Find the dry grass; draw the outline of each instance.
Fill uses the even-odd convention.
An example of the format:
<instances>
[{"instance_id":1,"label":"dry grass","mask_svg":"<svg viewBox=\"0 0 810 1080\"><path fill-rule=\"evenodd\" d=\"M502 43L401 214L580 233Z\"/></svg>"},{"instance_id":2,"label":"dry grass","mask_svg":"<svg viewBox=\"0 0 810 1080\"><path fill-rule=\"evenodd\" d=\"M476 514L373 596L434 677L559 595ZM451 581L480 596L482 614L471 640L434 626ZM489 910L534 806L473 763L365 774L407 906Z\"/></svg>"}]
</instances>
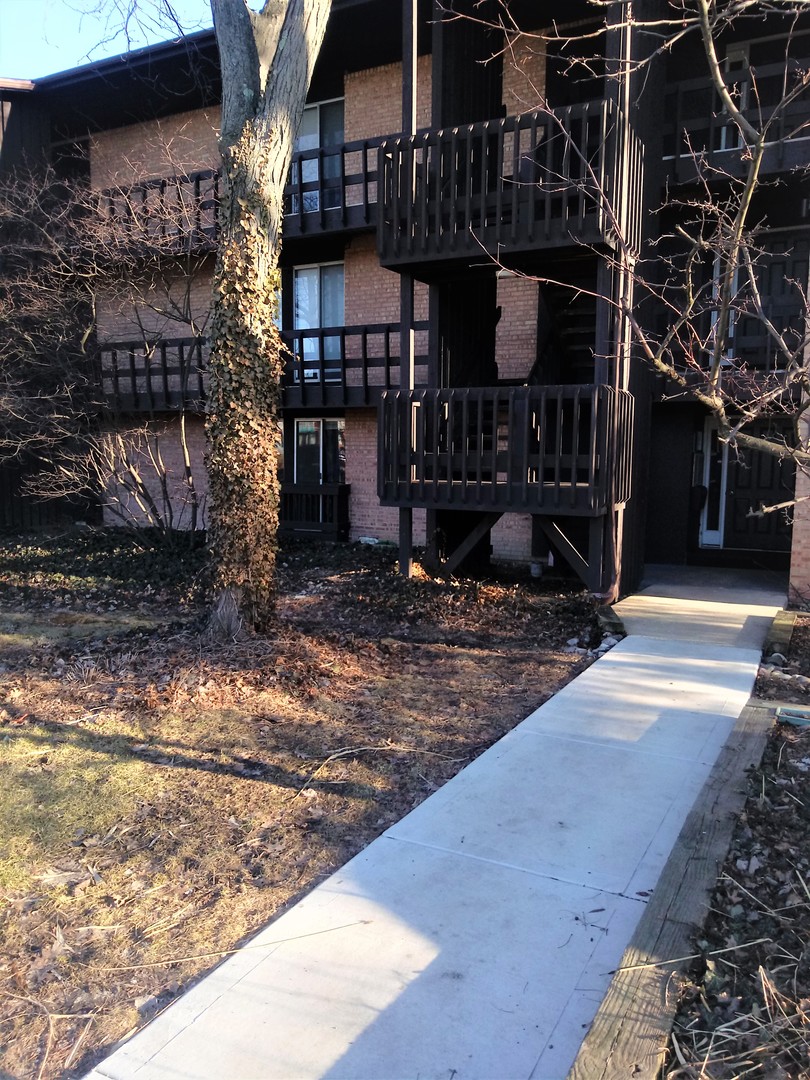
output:
<instances>
[{"instance_id":1,"label":"dry grass","mask_svg":"<svg viewBox=\"0 0 810 1080\"><path fill-rule=\"evenodd\" d=\"M424 578L405 583L393 575L393 554L361 548L292 548L283 557L279 622L269 635L226 650L204 646L192 623L195 607L178 601L189 589L154 589L151 600L108 573L101 585L63 576L23 560L0 576L0 624L8 644L0 677L0 755L4 777L0 806L2 922L0 926L0 1071L18 1078L82 1075L114 1042L162 1007L219 959L411 809L580 670L585 661L561 649L568 637L592 634L593 607L578 593L513 581L437 583ZM35 559L51 559L47 543Z\"/></svg>"}]
</instances>

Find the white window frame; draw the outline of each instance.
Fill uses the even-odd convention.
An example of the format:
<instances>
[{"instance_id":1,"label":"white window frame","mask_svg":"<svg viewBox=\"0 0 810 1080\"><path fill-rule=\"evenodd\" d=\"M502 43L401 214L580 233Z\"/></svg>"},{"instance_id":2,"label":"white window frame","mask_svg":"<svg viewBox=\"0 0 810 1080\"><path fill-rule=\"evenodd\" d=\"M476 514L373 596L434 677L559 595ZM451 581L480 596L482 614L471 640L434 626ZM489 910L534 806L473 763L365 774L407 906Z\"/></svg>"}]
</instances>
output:
<instances>
[{"instance_id":1,"label":"white window frame","mask_svg":"<svg viewBox=\"0 0 810 1080\"><path fill-rule=\"evenodd\" d=\"M330 423L343 424L343 434L345 442L345 419L341 417L333 417L314 416L310 417L299 417L294 419L293 446L293 483L299 483L298 471L299 465L299 426L303 424L320 424L319 433L318 459L319 484L324 485L324 451L325 445L323 424ZM336 483L345 483L345 475L343 480L329 481Z\"/></svg>"},{"instance_id":2,"label":"white window frame","mask_svg":"<svg viewBox=\"0 0 810 1080\"><path fill-rule=\"evenodd\" d=\"M712 461L712 435L718 436L717 422L711 418L706 418L703 436L704 444L703 483L707 493L705 502L701 512L699 544L701 548L723 548L728 472L728 443L720 443L721 467L719 490L718 522L716 529L709 529L707 525L709 509L708 501L710 488Z\"/></svg>"},{"instance_id":3,"label":"white window frame","mask_svg":"<svg viewBox=\"0 0 810 1080\"><path fill-rule=\"evenodd\" d=\"M302 118L308 114L316 110L317 120L317 128L316 143L314 147L305 147L306 150L320 148L322 144L321 111L323 107L340 102L344 103L344 125L342 142L345 142L345 96L338 96L309 103L305 106ZM314 159L307 159L302 164L301 178L303 183L312 183L318 181L318 161ZM319 212L320 208L319 190L303 192L303 213ZM299 196L293 194L291 202L291 211L295 214L299 213ZM302 150L299 133L294 145L294 153Z\"/></svg>"},{"instance_id":4,"label":"white window frame","mask_svg":"<svg viewBox=\"0 0 810 1080\"><path fill-rule=\"evenodd\" d=\"M321 271L326 268L340 266L343 271L343 316L339 326L345 325L345 262L341 260L328 261L296 265L293 269L293 328L293 333L307 329L319 329L324 328L321 298ZM298 325L297 281L299 272L319 270L319 280L318 325L304 327ZM325 344L331 341L335 342L337 355L332 357L324 356L324 377L326 383L340 382L342 377L342 369L345 359L342 354L341 339L336 335L324 340ZM303 338L304 379L308 382L320 382L319 356L316 350L306 350L307 339ZM296 365L295 380L299 380L299 370Z\"/></svg>"}]
</instances>

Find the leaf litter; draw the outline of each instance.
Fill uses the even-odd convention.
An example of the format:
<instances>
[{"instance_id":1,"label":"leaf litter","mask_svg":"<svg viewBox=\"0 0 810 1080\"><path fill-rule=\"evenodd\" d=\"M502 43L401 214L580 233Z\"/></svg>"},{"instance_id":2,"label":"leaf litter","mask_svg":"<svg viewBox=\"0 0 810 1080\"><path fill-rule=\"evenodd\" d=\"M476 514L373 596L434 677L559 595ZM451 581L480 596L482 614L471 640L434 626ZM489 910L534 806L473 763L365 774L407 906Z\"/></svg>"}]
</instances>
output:
<instances>
[{"instance_id":1,"label":"leaf litter","mask_svg":"<svg viewBox=\"0 0 810 1080\"><path fill-rule=\"evenodd\" d=\"M728 857L721 871L697 945L701 955L682 984L664 1075L667 1080L705 1078L712 1080L753 1077L781 1080L810 1079L810 769L810 728L781 722L772 727L761 764L749 773L747 802L738 820ZM805 682L776 677L765 664L755 688L759 698L794 704L808 701ZM784 671L804 679L810 672L810 615L798 615ZM728 955L712 955L728 948Z\"/></svg>"},{"instance_id":2,"label":"leaf litter","mask_svg":"<svg viewBox=\"0 0 810 1080\"><path fill-rule=\"evenodd\" d=\"M393 548L360 545L286 544L280 553L278 619L269 634L225 647L204 644L194 559L183 560L177 580L153 551L142 582L128 579L137 551L127 558L126 539L80 537L75 552L66 537L8 542L0 576L0 620L11 643L0 669L0 755L5 773L0 811L0 1074L26 1078L81 1077L122 1038L168 1004L200 975L398 820L577 674L592 659L565 646L573 637L586 647L598 640L593 603L569 581L540 582L505 570L488 582L398 578ZM38 627L35 646L22 625L27 618Z\"/></svg>"}]
</instances>

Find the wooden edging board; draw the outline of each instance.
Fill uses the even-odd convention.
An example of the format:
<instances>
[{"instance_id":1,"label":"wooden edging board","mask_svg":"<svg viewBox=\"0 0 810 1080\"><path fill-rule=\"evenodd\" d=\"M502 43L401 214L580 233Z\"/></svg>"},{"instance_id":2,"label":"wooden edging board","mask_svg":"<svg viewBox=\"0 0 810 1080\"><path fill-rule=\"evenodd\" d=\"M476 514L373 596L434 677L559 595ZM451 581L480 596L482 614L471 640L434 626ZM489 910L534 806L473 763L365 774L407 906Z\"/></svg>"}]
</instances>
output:
<instances>
[{"instance_id":1,"label":"wooden edging board","mask_svg":"<svg viewBox=\"0 0 810 1080\"><path fill-rule=\"evenodd\" d=\"M655 889L568 1076L568 1080L652 1080L659 1075L678 1003L677 976L688 969L693 952L695 933L703 925L718 873L727 855L738 816L747 798L747 770L760 764L777 703L751 700L739 717L683 827Z\"/></svg>"}]
</instances>

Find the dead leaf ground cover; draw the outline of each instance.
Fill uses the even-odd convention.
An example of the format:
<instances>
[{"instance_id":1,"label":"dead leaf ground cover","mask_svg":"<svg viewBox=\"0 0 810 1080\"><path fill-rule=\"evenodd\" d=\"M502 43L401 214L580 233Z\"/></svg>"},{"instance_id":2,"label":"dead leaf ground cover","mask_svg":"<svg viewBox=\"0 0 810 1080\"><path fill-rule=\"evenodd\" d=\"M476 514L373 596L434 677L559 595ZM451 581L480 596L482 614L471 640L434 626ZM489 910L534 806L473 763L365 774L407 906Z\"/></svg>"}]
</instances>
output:
<instances>
[{"instance_id":1,"label":"dead leaf ground cover","mask_svg":"<svg viewBox=\"0 0 810 1080\"><path fill-rule=\"evenodd\" d=\"M681 992L681 1004L669 1049L667 1079L704 1077L713 1080L753 1077L781 1080L810 1077L810 729L777 723L771 732L761 765L749 774L749 795L711 901L708 919L695 944L704 957L695 964ZM799 615L786 665L774 671L760 672L756 694L763 699L810 704L810 697L803 682L783 677L785 673L810 676L810 616Z\"/></svg>"},{"instance_id":2,"label":"dead leaf ground cover","mask_svg":"<svg viewBox=\"0 0 810 1080\"><path fill-rule=\"evenodd\" d=\"M590 662L564 646L573 637L587 647L597 639L592 602L570 585L503 576L488 582L397 578L392 549L352 545L287 545L279 563L279 618L271 634L226 648L205 646L199 632L201 553L182 548L168 558L143 538L90 533L34 540L5 538L0 549L0 910L0 1073L17 1078L80 1076L121 1037L166 1004L239 943L399 819Z\"/></svg>"}]
</instances>

